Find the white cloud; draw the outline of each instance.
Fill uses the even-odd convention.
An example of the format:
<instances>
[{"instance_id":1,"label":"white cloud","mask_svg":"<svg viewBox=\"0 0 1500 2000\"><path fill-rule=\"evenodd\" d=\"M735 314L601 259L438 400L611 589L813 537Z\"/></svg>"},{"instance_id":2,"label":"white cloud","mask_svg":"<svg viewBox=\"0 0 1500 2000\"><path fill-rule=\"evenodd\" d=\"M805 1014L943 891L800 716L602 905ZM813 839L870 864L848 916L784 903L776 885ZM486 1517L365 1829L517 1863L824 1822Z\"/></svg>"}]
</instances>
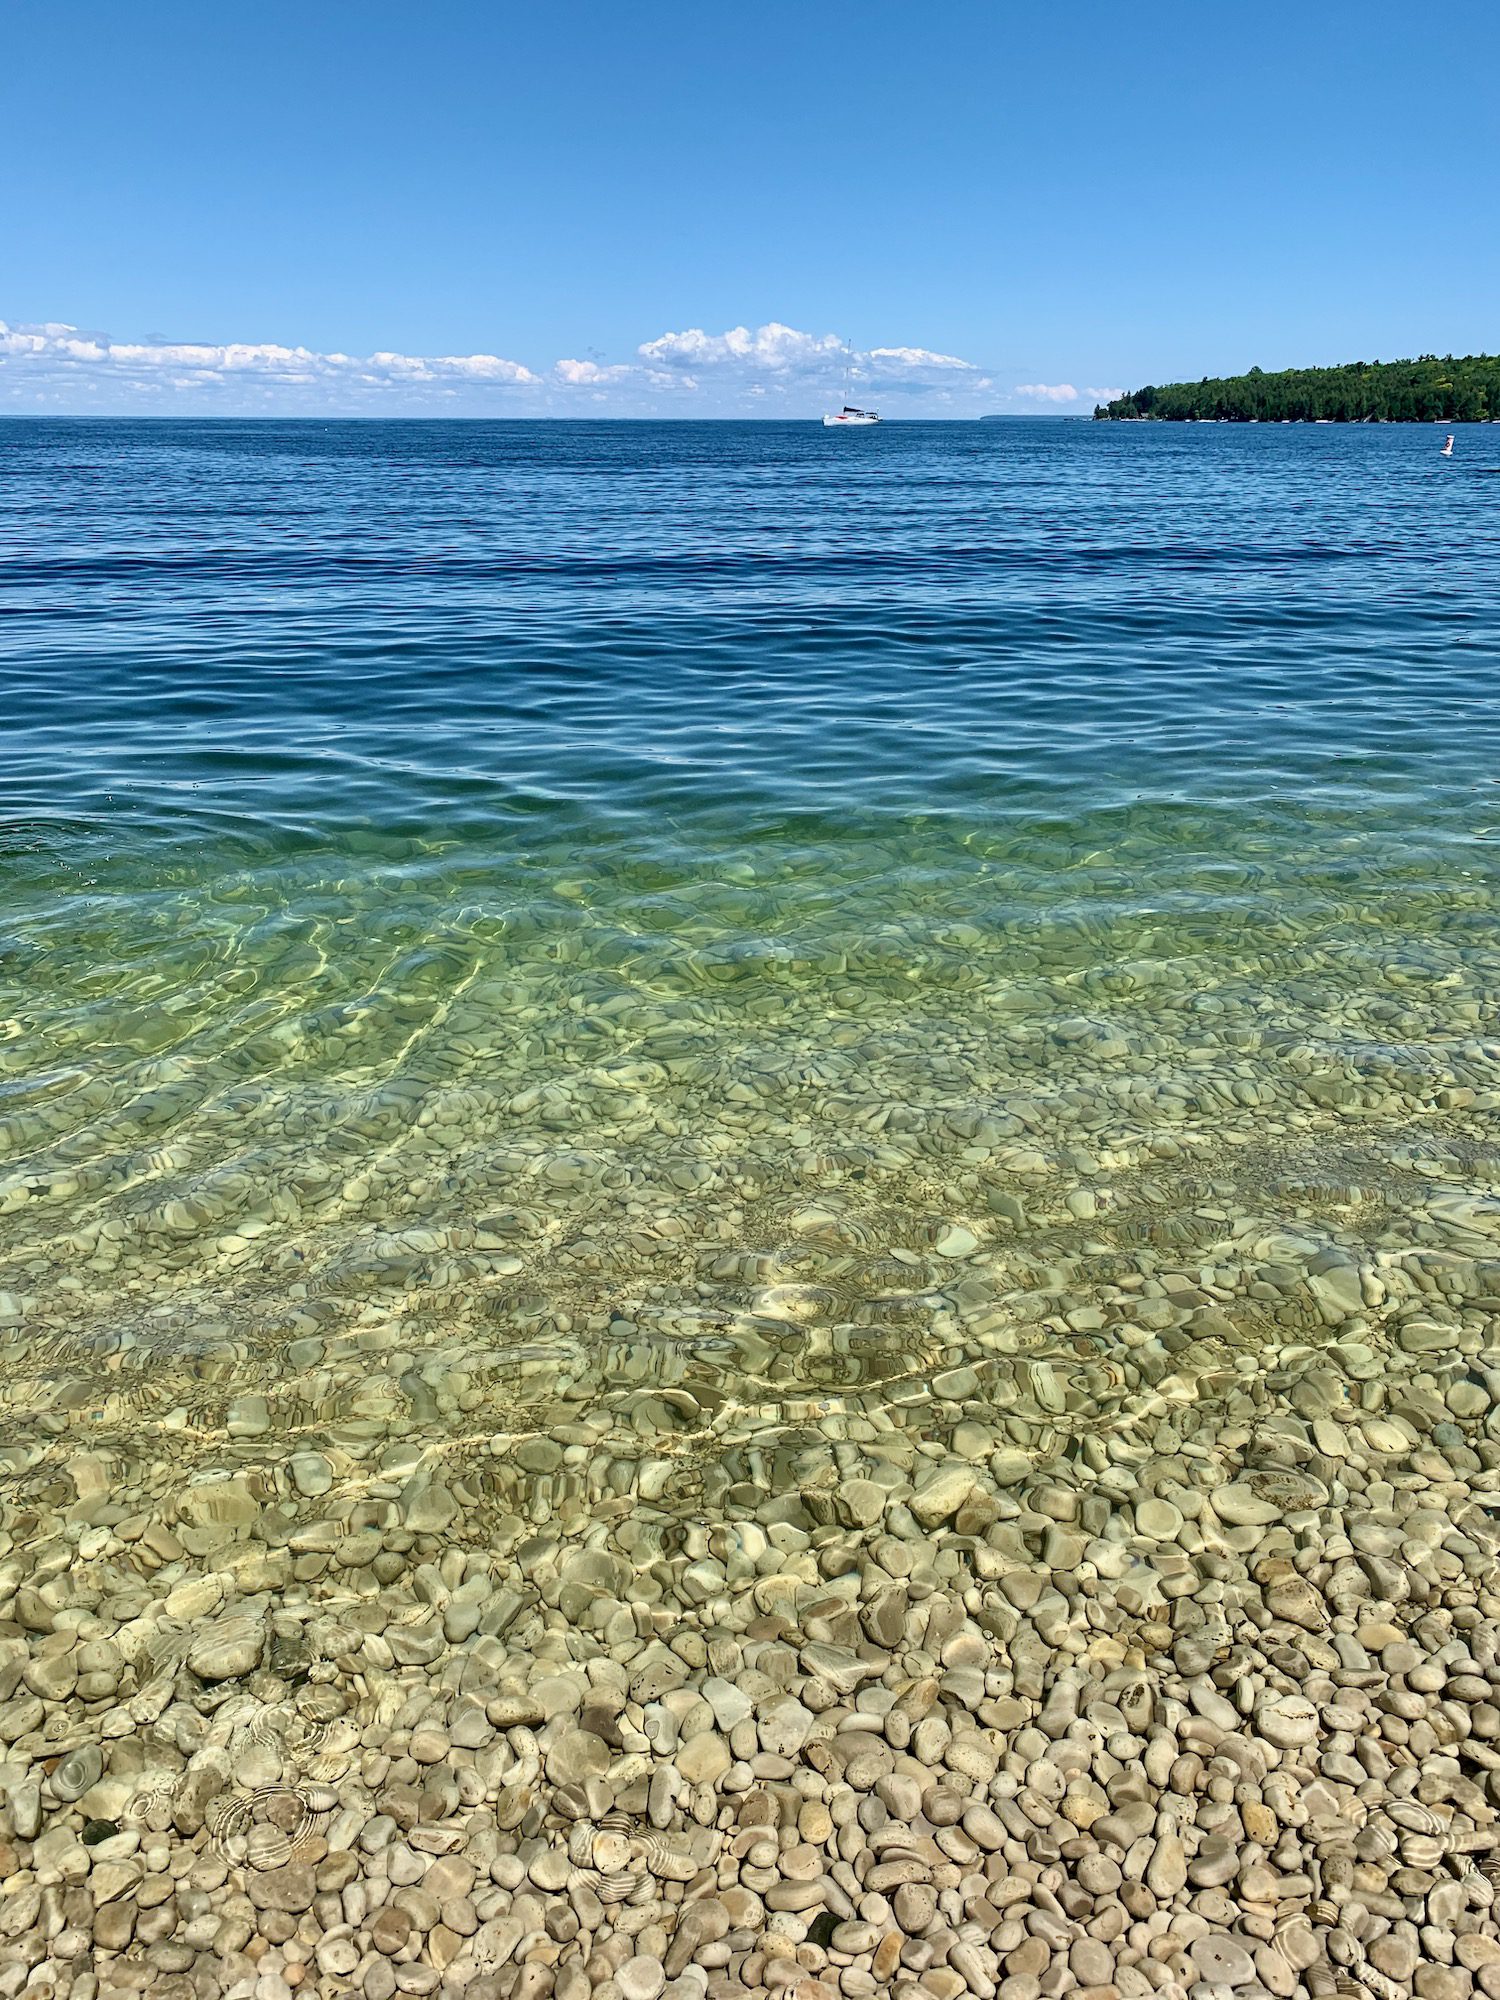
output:
<instances>
[{"instance_id":1,"label":"white cloud","mask_svg":"<svg viewBox=\"0 0 1500 2000\"><path fill-rule=\"evenodd\" d=\"M554 372L558 379L569 386L598 387L627 379L636 372L627 364L604 365L591 360L561 359L555 364Z\"/></svg>"},{"instance_id":2,"label":"white cloud","mask_svg":"<svg viewBox=\"0 0 1500 2000\"><path fill-rule=\"evenodd\" d=\"M1087 397L1097 403L1107 403L1121 397L1126 393L1121 387L1087 387L1084 392Z\"/></svg>"},{"instance_id":3,"label":"white cloud","mask_svg":"<svg viewBox=\"0 0 1500 2000\"><path fill-rule=\"evenodd\" d=\"M841 388L847 354L855 388L865 393L937 395L940 401L949 389L977 392L992 386L974 362L909 344L850 351L837 333L814 334L773 321L754 329L741 325L716 334L697 328L665 333L637 348L653 386L662 387L675 378L685 386L731 389L743 397L794 396L816 387L831 395Z\"/></svg>"},{"instance_id":4,"label":"white cloud","mask_svg":"<svg viewBox=\"0 0 1500 2000\"><path fill-rule=\"evenodd\" d=\"M426 364L437 378L456 377L468 380L533 386L541 379L524 365L501 357L487 354L436 357Z\"/></svg>"},{"instance_id":5,"label":"white cloud","mask_svg":"<svg viewBox=\"0 0 1500 2000\"><path fill-rule=\"evenodd\" d=\"M741 325L714 336L698 328L666 333L639 346L638 352L645 362L661 368L713 368L729 366L782 374L825 370L831 358L843 355L844 343L834 334L812 335L775 322L770 322L753 331Z\"/></svg>"},{"instance_id":6,"label":"white cloud","mask_svg":"<svg viewBox=\"0 0 1500 2000\"><path fill-rule=\"evenodd\" d=\"M913 347L878 347L869 350L868 358L873 361L890 363L905 369L974 371L976 364L963 359Z\"/></svg>"},{"instance_id":7,"label":"white cloud","mask_svg":"<svg viewBox=\"0 0 1500 2000\"><path fill-rule=\"evenodd\" d=\"M676 411L809 415L842 391L847 348L839 334L807 332L778 321L711 332L698 327L668 332L641 343L631 359L611 364L593 356L560 358L543 373L494 353L422 355L383 349L362 356L281 343L120 340L65 323L23 324L0 321L0 396L12 409L22 405L266 413L444 409L477 414L496 409L567 412L585 405L631 415ZM894 343L851 353L852 393L888 406L908 397L931 414L973 414L993 385L973 361L920 346ZM1063 390L1019 391L1061 398Z\"/></svg>"},{"instance_id":8,"label":"white cloud","mask_svg":"<svg viewBox=\"0 0 1500 2000\"><path fill-rule=\"evenodd\" d=\"M1015 395L1062 404L1079 400L1079 389L1068 383L1052 385L1043 384L1017 385Z\"/></svg>"},{"instance_id":9,"label":"white cloud","mask_svg":"<svg viewBox=\"0 0 1500 2000\"><path fill-rule=\"evenodd\" d=\"M689 368L785 378L828 377L837 373L846 353L846 342L835 333L811 334L774 321L753 330L741 325L715 335L698 328L666 333L638 347L642 359L660 370ZM858 380L917 386L933 374L976 373L976 365L962 358L912 346L889 346L853 351L851 364Z\"/></svg>"},{"instance_id":10,"label":"white cloud","mask_svg":"<svg viewBox=\"0 0 1500 2000\"><path fill-rule=\"evenodd\" d=\"M535 386L541 379L523 364L492 354L418 356L384 350L363 358L271 343L120 342L61 323L15 327L0 320L0 367L65 380L89 373L128 386L202 387L251 380L279 386L348 385L368 388L396 384L482 383L515 386Z\"/></svg>"}]
</instances>

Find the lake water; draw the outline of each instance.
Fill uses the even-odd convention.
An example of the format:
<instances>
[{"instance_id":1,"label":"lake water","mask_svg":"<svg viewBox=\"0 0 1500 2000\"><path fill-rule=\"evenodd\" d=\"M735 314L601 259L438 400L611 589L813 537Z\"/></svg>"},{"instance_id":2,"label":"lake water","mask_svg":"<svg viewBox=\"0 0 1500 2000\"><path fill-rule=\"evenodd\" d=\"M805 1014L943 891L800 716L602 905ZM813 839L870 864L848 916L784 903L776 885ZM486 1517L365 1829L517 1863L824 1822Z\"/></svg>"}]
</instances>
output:
<instances>
[{"instance_id":1,"label":"lake water","mask_svg":"<svg viewBox=\"0 0 1500 2000\"><path fill-rule=\"evenodd\" d=\"M932 1230L980 1223L1028 1298L1043 1263L1089 1294L1140 1241L1191 1268L1226 1255L1239 1216L1359 1235L1400 1229L1431 1184L1412 1153L1473 1156L1472 1113L1437 1098L1495 1086L1497 743L1496 487L1438 456L1430 430L911 424L851 438L804 425L51 424L5 426L6 761L0 1000L7 1285L103 1390L148 1356L153 1403L213 1401L265 1375L289 1420L306 1421L283 1345L289 1286L350 1327L370 1306L426 1318L441 1294L444 1342L482 1329L509 1395L527 1403L528 1350L586 1403L668 1381L720 1398L866 1397L865 1368L906 1367L934 1344ZM776 1366L736 1335L764 1282L783 1290L799 1336ZM477 1243L496 1211L519 1273ZM823 1201L836 1245L794 1219ZM997 1231L997 1193L1027 1214Z\"/></svg>"},{"instance_id":2,"label":"lake water","mask_svg":"<svg viewBox=\"0 0 1500 2000\"><path fill-rule=\"evenodd\" d=\"M1437 1450L1455 1478L1491 1465L1489 1368L1500 1301L1500 624L1497 447L1466 431L1450 464L1431 429L909 423L846 436L810 424L1 423L0 1401L14 1559L47 1535L129 1575L227 1574L226 1546L288 1547L296 1567L241 1584L272 1624L370 1600L373 1572L328 1562L326 1536L389 1532L382 1588L444 1622L440 1650L484 1636L554 1662L641 1643L671 1615L723 1631L802 1616L844 1573L806 1551L925 1536L921 1590L975 1616L990 1584L953 1553L1003 1529L1063 1594L1089 1548L1113 1617L1042 1629L1055 1658L1129 1661L1151 1611L1122 1593L1160 1540L1205 1575L1202 1494L1257 1477L1301 1548L1326 1511ZM472 1626L449 1603L480 1575ZM422 1558L443 1587L409 1597Z\"/></svg>"}]
</instances>

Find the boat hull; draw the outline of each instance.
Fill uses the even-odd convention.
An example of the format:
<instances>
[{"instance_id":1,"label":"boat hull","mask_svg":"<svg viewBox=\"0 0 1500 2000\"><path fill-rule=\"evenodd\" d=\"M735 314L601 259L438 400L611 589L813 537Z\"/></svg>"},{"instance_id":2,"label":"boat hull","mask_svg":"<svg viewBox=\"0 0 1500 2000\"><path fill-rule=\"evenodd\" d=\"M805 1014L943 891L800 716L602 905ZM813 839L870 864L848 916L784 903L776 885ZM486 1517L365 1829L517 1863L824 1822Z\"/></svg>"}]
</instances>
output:
<instances>
[{"instance_id":1,"label":"boat hull","mask_svg":"<svg viewBox=\"0 0 1500 2000\"><path fill-rule=\"evenodd\" d=\"M877 415L861 413L857 415L825 414L823 418L823 426L833 428L870 427L877 425L881 421Z\"/></svg>"}]
</instances>

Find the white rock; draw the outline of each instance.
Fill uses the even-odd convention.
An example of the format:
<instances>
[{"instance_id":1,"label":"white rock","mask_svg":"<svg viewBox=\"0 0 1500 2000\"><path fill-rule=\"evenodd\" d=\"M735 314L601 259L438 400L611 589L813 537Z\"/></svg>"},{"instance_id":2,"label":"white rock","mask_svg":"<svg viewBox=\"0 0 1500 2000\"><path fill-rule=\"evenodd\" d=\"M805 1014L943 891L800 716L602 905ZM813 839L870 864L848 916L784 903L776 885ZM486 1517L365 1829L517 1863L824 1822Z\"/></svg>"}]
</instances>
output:
<instances>
[{"instance_id":1,"label":"white rock","mask_svg":"<svg viewBox=\"0 0 1500 2000\"><path fill-rule=\"evenodd\" d=\"M954 1461L939 1466L925 1479L909 1502L910 1512L924 1528L932 1529L958 1512L975 1488L976 1480L973 1468L965 1462Z\"/></svg>"},{"instance_id":2,"label":"white rock","mask_svg":"<svg viewBox=\"0 0 1500 2000\"><path fill-rule=\"evenodd\" d=\"M1274 1697L1257 1704L1253 1716L1254 1726L1259 1734L1278 1748L1290 1749L1304 1746L1316 1740L1319 1725L1317 1709L1312 1702L1301 1696L1292 1694Z\"/></svg>"},{"instance_id":3,"label":"white rock","mask_svg":"<svg viewBox=\"0 0 1500 2000\"><path fill-rule=\"evenodd\" d=\"M1183 1517L1179 1510L1169 1502L1159 1498L1150 1498L1139 1503L1135 1510L1135 1521L1137 1532L1148 1539L1159 1542L1173 1542L1183 1525Z\"/></svg>"},{"instance_id":4,"label":"white rock","mask_svg":"<svg viewBox=\"0 0 1500 2000\"><path fill-rule=\"evenodd\" d=\"M1282 1511L1275 1503L1260 1496L1247 1484L1232 1483L1210 1491L1209 1498L1218 1519L1231 1526L1265 1525L1277 1519Z\"/></svg>"}]
</instances>

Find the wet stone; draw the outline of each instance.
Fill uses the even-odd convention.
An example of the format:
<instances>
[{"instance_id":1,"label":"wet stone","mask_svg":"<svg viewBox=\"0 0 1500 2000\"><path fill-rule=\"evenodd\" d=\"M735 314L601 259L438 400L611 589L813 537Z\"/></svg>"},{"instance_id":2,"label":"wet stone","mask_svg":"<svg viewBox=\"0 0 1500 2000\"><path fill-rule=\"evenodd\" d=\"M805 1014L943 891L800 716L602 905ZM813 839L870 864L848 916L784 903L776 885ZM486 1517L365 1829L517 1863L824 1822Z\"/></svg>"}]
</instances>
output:
<instances>
[{"instance_id":1,"label":"wet stone","mask_svg":"<svg viewBox=\"0 0 1500 2000\"><path fill-rule=\"evenodd\" d=\"M199 879L189 850L154 874L146 936L120 931L112 861L97 894L8 909L0 973L0 1875L0 1987L363 1994L464 1993L476 2000L825 2000L1146 2000L1150 1993L1368 1999L1500 2000L1494 1845L1500 1727L1498 1018L1493 869L1415 825L1369 919L1369 790L1355 823L1330 793L1295 842L1137 801L1069 831L952 811L722 839L701 819L686 863L664 819L646 856L623 824L582 839L565 797L527 815L524 841L364 826L360 846L263 843ZM17 849L14 893L50 863Z\"/></svg>"},{"instance_id":2,"label":"wet stone","mask_svg":"<svg viewBox=\"0 0 1500 2000\"><path fill-rule=\"evenodd\" d=\"M291 1862L268 1870L252 1871L246 1883L251 1902L257 1909L295 1913L311 1908L316 1889L316 1880L312 1867L304 1863Z\"/></svg>"}]
</instances>

